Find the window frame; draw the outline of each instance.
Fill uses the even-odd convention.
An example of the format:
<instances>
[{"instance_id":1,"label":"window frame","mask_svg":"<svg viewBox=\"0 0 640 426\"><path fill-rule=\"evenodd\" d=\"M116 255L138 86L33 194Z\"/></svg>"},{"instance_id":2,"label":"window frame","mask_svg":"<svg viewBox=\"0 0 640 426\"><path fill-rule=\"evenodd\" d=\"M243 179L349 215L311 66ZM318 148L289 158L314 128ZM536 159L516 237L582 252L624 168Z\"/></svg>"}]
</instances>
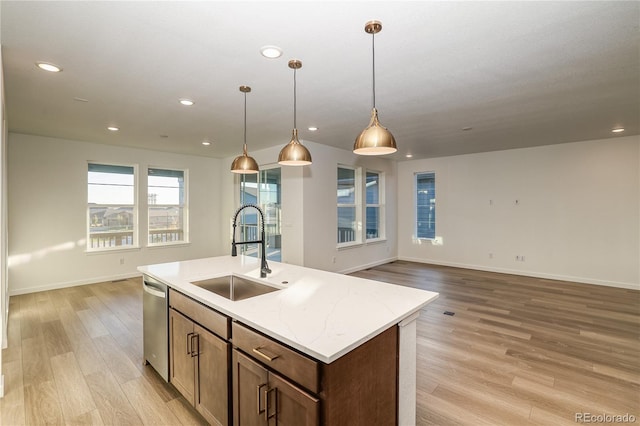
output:
<instances>
[{"instance_id":1,"label":"window frame","mask_svg":"<svg viewBox=\"0 0 640 426\"><path fill-rule=\"evenodd\" d=\"M140 249L140 243L139 236L140 232L139 213L139 199L138 195L139 181L138 164L131 164L97 161L87 161L85 171L85 179L86 197L85 201L86 209L86 220L85 224L86 238L85 253L105 253L117 251L137 250ZM132 244L128 245L121 245L97 247L91 247L91 209L92 205L89 202L89 169L91 164L101 166L125 167L133 169L133 195L132 214ZM116 204L93 204L93 206L105 207L114 206L129 206L129 204L118 203Z\"/></svg>"},{"instance_id":2,"label":"window frame","mask_svg":"<svg viewBox=\"0 0 640 426\"><path fill-rule=\"evenodd\" d=\"M437 238L436 229L437 223L435 213L437 204L436 175L436 171L425 171L423 172L415 172L414 175L414 233L416 240L435 241ZM433 179L434 197L432 198L433 202L434 215L433 226L433 237L419 236L419 228L418 224L419 220L419 214L418 210L420 206L418 204L418 178L423 175L431 175Z\"/></svg>"},{"instance_id":3,"label":"window frame","mask_svg":"<svg viewBox=\"0 0 640 426\"><path fill-rule=\"evenodd\" d=\"M238 208L246 204L254 204L258 206L262 209L265 216L265 222L269 219L269 213L263 202L261 195L263 191L263 187L266 183L262 181L263 174L271 170L279 170L279 190L280 202L278 206L279 212L275 230L281 233L272 234L269 228L269 224L265 223L265 238L267 239L267 260L281 262L283 254L282 240L283 236L282 209L283 185L283 167L277 163L270 163L272 164L260 165L260 171L255 174L235 174L234 179L235 190L234 195L235 203ZM243 191L243 184L246 185L248 178L252 180L255 176L255 203L250 203L244 199L244 195L249 191ZM258 214L253 210L244 210L238 217L237 225L241 227L244 225L245 213L252 214L250 213ZM275 257L269 245L270 238L274 238L276 241L276 248L279 248L279 254ZM253 247L257 247L257 244L241 245L239 248L240 253L244 254ZM237 230L236 239L242 239L241 231ZM276 237L280 235L280 240L277 242Z\"/></svg>"},{"instance_id":4,"label":"window frame","mask_svg":"<svg viewBox=\"0 0 640 426\"><path fill-rule=\"evenodd\" d=\"M386 226L385 189L385 173L380 171L371 169L365 169L364 178L364 189L363 193L364 199L364 218L365 240L367 243L371 243L386 240ZM375 173L378 177L378 204L371 204L367 202L366 194L367 176L370 173ZM374 207L378 208L378 236L374 238L368 238L366 233L367 227L367 209L370 207Z\"/></svg>"},{"instance_id":5,"label":"window frame","mask_svg":"<svg viewBox=\"0 0 640 426\"><path fill-rule=\"evenodd\" d=\"M339 221L338 208L355 208L354 220L355 218L354 240L341 242L336 239L336 246L338 249L348 247L363 245L362 230L362 226L363 222L362 215L363 193L362 188L362 167L358 167L341 164L338 164L336 168L336 173L341 169L354 170L354 203L338 203L336 192L336 230L338 230ZM337 173L336 176L336 191L339 183L337 180Z\"/></svg>"},{"instance_id":6,"label":"window frame","mask_svg":"<svg viewBox=\"0 0 640 426\"><path fill-rule=\"evenodd\" d=\"M147 200L146 209L147 224L146 235L146 246L152 248L182 245L186 245L190 243L189 221L189 170L185 168L168 167L160 166L148 166L146 169L146 202ZM182 172L183 176L183 197L182 204L175 205L173 204L149 204L149 191L150 187L149 180L149 173L151 169L156 170L162 170L172 172ZM151 230L151 222L150 218L151 206L158 207L175 207L177 206L182 208L182 232L183 236L181 240L156 242L154 243L150 242Z\"/></svg>"}]
</instances>

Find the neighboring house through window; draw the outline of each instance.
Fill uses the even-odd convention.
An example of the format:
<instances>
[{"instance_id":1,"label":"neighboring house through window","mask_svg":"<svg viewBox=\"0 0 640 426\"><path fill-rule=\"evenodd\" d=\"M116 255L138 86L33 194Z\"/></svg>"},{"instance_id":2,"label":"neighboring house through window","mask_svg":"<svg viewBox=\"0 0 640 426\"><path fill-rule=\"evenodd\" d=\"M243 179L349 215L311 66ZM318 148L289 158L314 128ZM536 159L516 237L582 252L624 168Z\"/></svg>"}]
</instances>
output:
<instances>
[{"instance_id":1,"label":"neighboring house through window","mask_svg":"<svg viewBox=\"0 0 640 426\"><path fill-rule=\"evenodd\" d=\"M136 166L89 163L88 168L87 248L88 251L94 251L124 248L138 247L138 235L137 222L138 214L136 200Z\"/></svg>"},{"instance_id":2,"label":"neighboring house through window","mask_svg":"<svg viewBox=\"0 0 640 426\"><path fill-rule=\"evenodd\" d=\"M424 172L415 174L416 190L416 234L417 238L431 239L435 239L436 213L435 182L435 173L431 172Z\"/></svg>"},{"instance_id":3,"label":"neighboring house through window","mask_svg":"<svg viewBox=\"0 0 640 426\"><path fill-rule=\"evenodd\" d=\"M156 168L148 168L148 191L148 245L162 245L188 242L188 216L187 193L187 171Z\"/></svg>"}]
</instances>

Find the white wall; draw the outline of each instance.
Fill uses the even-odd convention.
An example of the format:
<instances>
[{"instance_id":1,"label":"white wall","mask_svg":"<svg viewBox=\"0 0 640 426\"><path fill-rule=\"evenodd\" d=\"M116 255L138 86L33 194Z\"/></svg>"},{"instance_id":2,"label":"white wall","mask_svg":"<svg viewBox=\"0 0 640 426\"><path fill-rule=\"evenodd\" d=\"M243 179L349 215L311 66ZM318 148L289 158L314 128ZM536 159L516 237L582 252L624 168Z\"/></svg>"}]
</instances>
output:
<instances>
[{"instance_id":1,"label":"white wall","mask_svg":"<svg viewBox=\"0 0 640 426\"><path fill-rule=\"evenodd\" d=\"M355 155L350 151L330 147L307 141L303 141L313 157L313 165L301 167L282 166L282 244L283 262L336 272L349 272L384 263L396 259L396 169L395 162L384 158L364 157ZM336 192L337 188L337 164L356 166L360 166L385 173L386 199L386 225L387 237L386 241L356 246L339 250L336 248L337 230ZM249 155L255 158L262 168L276 163L279 152L283 145L259 151L249 151ZM230 217L239 204L235 193L225 198L224 218ZM225 187L232 185L234 177L228 172L226 178ZM227 158L224 163L228 171L233 158ZM230 220L226 218L224 226L228 229ZM225 246L230 248L230 236Z\"/></svg>"},{"instance_id":2,"label":"white wall","mask_svg":"<svg viewBox=\"0 0 640 426\"><path fill-rule=\"evenodd\" d=\"M220 201L222 192L220 160L215 159L166 153L20 134L10 133L8 149L9 219L9 271L10 295L127 277L137 275L137 266L147 264L219 255L221 214ZM140 215L140 241L142 248L115 252L89 253L85 252L87 193L87 161L127 164L138 164L138 181L141 189L146 187L146 166L189 169L189 203L190 245L147 248L145 244L146 218L144 213L146 205L145 190L139 191Z\"/></svg>"},{"instance_id":3,"label":"white wall","mask_svg":"<svg viewBox=\"0 0 640 426\"><path fill-rule=\"evenodd\" d=\"M396 232L396 209L397 203L396 162L383 157L359 156L349 151L312 143L304 142L312 153L313 164L305 170L303 207L304 223L304 265L311 268L347 273L388 262L396 259L397 243ZM385 176L385 189L386 241L371 243L340 249L336 249L337 233L337 168L339 164L358 167L375 171L383 172Z\"/></svg>"},{"instance_id":4,"label":"white wall","mask_svg":"<svg viewBox=\"0 0 640 426\"><path fill-rule=\"evenodd\" d=\"M0 44L0 320L1 348L6 348L8 343L7 338L8 311L9 305L7 291L7 244L8 242L7 233L7 134L8 134L6 122L3 72L2 61L2 47ZM2 350L0 350L0 399L4 394L4 377L2 374Z\"/></svg>"},{"instance_id":5,"label":"white wall","mask_svg":"<svg viewBox=\"0 0 640 426\"><path fill-rule=\"evenodd\" d=\"M631 288L640 289L640 136L634 136L495 152L402 162L398 166L398 258L407 260ZM414 239L414 173L434 170L436 174L436 234L444 240L441 246ZM525 261L516 261L516 256L524 256Z\"/></svg>"}]
</instances>

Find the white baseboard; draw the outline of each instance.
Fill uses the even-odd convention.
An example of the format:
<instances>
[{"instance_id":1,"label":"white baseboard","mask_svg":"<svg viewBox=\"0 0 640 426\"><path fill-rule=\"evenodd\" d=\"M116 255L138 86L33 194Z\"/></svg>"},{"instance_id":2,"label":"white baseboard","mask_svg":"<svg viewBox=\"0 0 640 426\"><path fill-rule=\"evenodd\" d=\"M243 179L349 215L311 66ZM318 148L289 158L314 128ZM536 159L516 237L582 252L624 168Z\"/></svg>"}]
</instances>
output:
<instances>
[{"instance_id":1,"label":"white baseboard","mask_svg":"<svg viewBox=\"0 0 640 426\"><path fill-rule=\"evenodd\" d=\"M0 398L3 398L4 394L4 375L0 375Z\"/></svg>"},{"instance_id":2,"label":"white baseboard","mask_svg":"<svg viewBox=\"0 0 640 426\"><path fill-rule=\"evenodd\" d=\"M408 261L412 262L437 265L492 272L531 277L554 280L582 283L635 290L640 290L640 283L631 283L611 281L583 277L544 273L533 271L512 270L505 268L494 268L478 265L463 264L454 262L446 262L429 259L405 257L398 257L398 260Z\"/></svg>"},{"instance_id":3,"label":"white baseboard","mask_svg":"<svg viewBox=\"0 0 640 426\"><path fill-rule=\"evenodd\" d=\"M335 272L342 274L348 274L359 271L371 268L377 266L392 262L399 259L396 257L392 257L385 259L381 260L367 264L345 269L346 270L337 271Z\"/></svg>"},{"instance_id":4,"label":"white baseboard","mask_svg":"<svg viewBox=\"0 0 640 426\"><path fill-rule=\"evenodd\" d=\"M136 273L131 273L109 276L96 277L80 280L47 284L47 285L24 288L16 289L10 289L9 296L13 296L43 291L52 290L88 284L120 280L142 276L139 272Z\"/></svg>"}]
</instances>

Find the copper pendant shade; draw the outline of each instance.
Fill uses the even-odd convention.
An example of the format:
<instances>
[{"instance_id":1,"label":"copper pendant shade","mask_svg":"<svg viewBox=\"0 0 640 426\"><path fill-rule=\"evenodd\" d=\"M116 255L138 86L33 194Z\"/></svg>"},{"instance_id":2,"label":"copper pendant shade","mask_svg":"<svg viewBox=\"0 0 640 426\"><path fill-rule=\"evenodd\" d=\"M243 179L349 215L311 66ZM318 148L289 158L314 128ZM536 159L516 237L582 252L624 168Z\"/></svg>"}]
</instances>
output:
<instances>
[{"instance_id":1,"label":"copper pendant shade","mask_svg":"<svg viewBox=\"0 0 640 426\"><path fill-rule=\"evenodd\" d=\"M301 166L308 165L312 163L311 155L307 148L298 140L298 132L296 126L296 70L302 67L301 61L297 60L289 60L288 67L294 70L294 127L292 133L292 137L289 143L279 152L278 163L282 165L293 166Z\"/></svg>"},{"instance_id":2,"label":"copper pendant shade","mask_svg":"<svg viewBox=\"0 0 640 426\"><path fill-rule=\"evenodd\" d=\"M392 134L384 127L379 123L378 112L375 106L375 34L381 31L383 25L378 21L368 21L365 26L365 32L372 35L373 67L373 107L371 113L371 119L368 127L362 131L355 141L354 145L353 152L360 155L383 155L393 153L397 151L396 141Z\"/></svg>"},{"instance_id":3,"label":"copper pendant shade","mask_svg":"<svg viewBox=\"0 0 640 426\"><path fill-rule=\"evenodd\" d=\"M248 86L240 86L239 90L244 93L244 135L243 154L234 159L231 166L231 172L241 174L255 174L259 172L259 167L256 161L252 157L248 156L246 138L246 94L250 92L251 88Z\"/></svg>"}]
</instances>

